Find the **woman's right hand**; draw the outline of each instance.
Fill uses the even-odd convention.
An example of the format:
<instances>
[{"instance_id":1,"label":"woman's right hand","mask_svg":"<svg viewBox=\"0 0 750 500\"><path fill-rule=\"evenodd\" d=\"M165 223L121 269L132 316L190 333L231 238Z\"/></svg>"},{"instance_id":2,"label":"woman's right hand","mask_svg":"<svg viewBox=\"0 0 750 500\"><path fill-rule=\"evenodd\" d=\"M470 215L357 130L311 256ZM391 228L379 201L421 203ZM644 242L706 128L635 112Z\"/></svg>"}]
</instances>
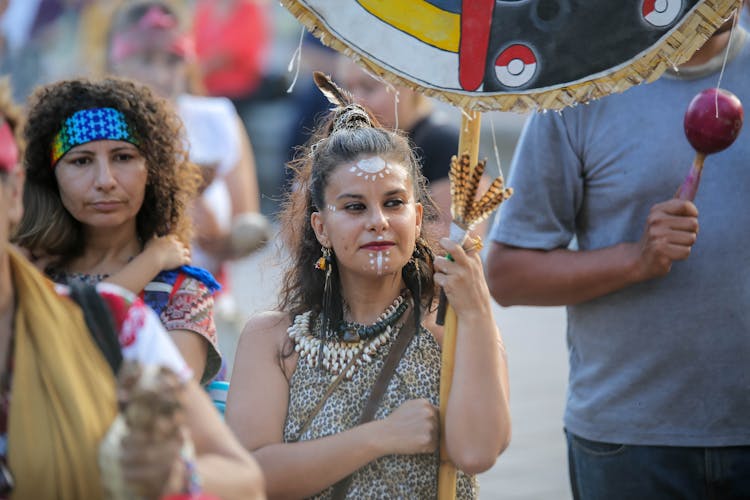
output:
<instances>
[{"instance_id":1,"label":"woman's right hand","mask_svg":"<svg viewBox=\"0 0 750 500\"><path fill-rule=\"evenodd\" d=\"M159 262L162 270L167 270L174 269L181 266L190 264L191 260L191 255L190 248L177 238L177 236L171 234L161 237L155 236L145 245L144 252L149 252L154 259Z\"/></svg>"},{"instance_id":2,"label":"woman's right hand","mask_svg":"<svg viewBox=\"0 0 750 500\"><path fill-rule=\"evenodd\" d=\"M384 440L383 444L388 454L408 454L431 453L437 449L439 441L439 409L425 399L415 399L406 401L385 419L381 421L385 427L382 431L380 438Z\"/></svg>"}]
</instances>

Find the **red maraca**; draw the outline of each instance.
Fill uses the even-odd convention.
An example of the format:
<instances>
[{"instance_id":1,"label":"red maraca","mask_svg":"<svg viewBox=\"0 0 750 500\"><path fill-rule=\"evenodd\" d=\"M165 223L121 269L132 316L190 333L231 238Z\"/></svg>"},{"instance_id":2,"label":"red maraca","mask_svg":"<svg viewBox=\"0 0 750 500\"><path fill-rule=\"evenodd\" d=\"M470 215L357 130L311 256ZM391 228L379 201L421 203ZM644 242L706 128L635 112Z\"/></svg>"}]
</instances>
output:
<instances>
[{"instance_id":1,"label":"red maraca","mask_svg":"<svg viewBox=\"0 0 750 500\"><path fill-rule=\"evenodd\" d=\"M684 126L686 137L696 152L692 167L687 177L676 193L676 197L685 200L693 200L697 192L704 162L706 155L722 151L731 145L737 137L742 127L744 114L741 102L733 93L719 88L709 88L696 95L690 103L684 117Z\"/></svg>"}]
</instances>

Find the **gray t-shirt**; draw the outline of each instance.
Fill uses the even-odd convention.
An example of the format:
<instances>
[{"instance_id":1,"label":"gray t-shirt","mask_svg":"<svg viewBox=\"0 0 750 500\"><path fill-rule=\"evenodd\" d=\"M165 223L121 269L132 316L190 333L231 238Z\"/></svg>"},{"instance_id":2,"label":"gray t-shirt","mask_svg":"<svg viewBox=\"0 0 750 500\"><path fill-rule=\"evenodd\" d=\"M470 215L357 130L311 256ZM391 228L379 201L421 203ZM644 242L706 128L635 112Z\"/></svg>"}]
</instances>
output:
<instances>
[{"instance_id":1,"label":"gray t-shirt","mask_svg":"<svg viewBox=\"0 0 750 500\"><path fill-rule=\"evenodd\" d=\"M707 157L700 188L695 201L699 211L700 234L688 260L675 263L667 276L645 282L567 309L570 374L565 423L569 431L588 439L630 444L690 446L750 445L750 132L747 125L731 148ZM579 250L591 250L639 240L651 205L671 198L688 173L694 154L683 132L683 114L695 93L718 84L718 71L705 76L693 75L688 79L669 77L575 108L531 116L521 137L508 182L515 190L514 196L503 205L491 233L492 240L525 248L546 249L565 248L575 240ZM732 41L741 47L727 66L720 85L750 104L750 46L742 35Z\"/></svg>"}]
</instances>

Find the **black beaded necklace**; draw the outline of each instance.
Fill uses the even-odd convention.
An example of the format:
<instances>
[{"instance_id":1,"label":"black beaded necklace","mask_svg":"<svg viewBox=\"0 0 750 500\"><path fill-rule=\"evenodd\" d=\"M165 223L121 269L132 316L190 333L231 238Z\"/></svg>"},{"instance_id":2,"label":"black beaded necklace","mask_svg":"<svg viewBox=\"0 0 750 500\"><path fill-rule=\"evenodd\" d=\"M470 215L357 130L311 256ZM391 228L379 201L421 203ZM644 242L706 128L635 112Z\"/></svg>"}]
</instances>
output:
<instances>
[{"instance_id":1,"label":"black beaded necklace","mask_svg":"<svg viewBox=\"0 0 750 500\"><path fill-rule=\"evenodd\" d=\"M357 342L361 340L369 340L383 333L389 326L393 326L403 314L407 308L408 304L403 295L400 295L396 303L392 304L384 313L379 320L372 324L368 325L364 325L360 323L344 321L339 322L335 330L337 337L345 342Z\"/></svg>"}]
</instances>

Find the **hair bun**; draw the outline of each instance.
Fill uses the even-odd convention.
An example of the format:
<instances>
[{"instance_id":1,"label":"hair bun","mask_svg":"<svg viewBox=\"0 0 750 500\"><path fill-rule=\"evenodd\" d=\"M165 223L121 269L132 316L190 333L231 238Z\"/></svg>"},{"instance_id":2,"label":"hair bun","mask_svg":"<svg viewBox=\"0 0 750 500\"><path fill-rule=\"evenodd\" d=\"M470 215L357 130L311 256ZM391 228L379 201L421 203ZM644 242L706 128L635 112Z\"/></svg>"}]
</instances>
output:
<instances>
[{"instance_id":1,"label":"hair bun","mask_svg":"<svg viewBox=\"0 0 750 500\"><path fill-rule=\"evenodd\" d=\"M332 131L343 129L347 129L368 128L373 127L373 121L370 115L362 106L355 104L350 104L345 107L335 110L335 118L334 118Z\"/></svg>"}]
</instances>

